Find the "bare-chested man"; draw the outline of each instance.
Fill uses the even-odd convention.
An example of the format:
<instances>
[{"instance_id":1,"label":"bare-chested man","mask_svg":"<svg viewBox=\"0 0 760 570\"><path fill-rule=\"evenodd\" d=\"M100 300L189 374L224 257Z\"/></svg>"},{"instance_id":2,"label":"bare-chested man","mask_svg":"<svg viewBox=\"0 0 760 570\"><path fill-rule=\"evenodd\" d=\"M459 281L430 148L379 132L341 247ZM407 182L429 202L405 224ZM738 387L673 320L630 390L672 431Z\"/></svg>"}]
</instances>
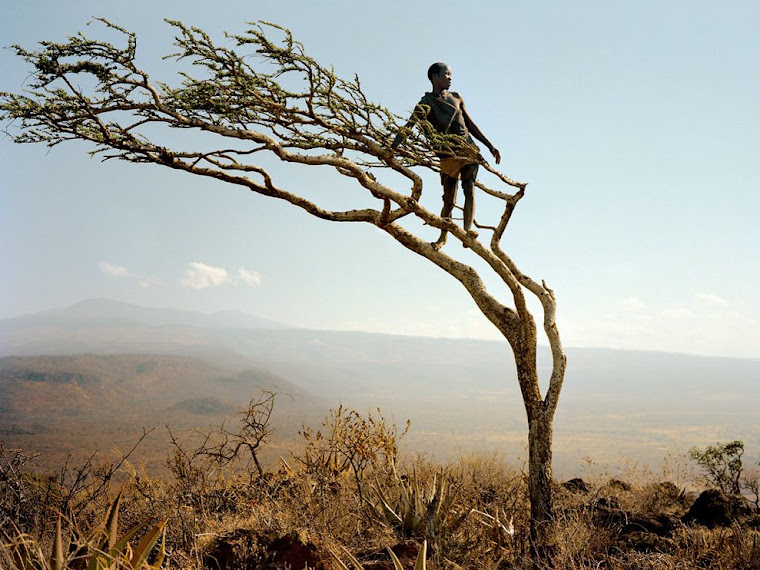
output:
<instances>
[{"instance_id":1,"label":"bare-chested man","mask_svg":"<svg viewBox=\"0 0 760 570\"><path fill-rule=\"evenodd\" d=\"M436 149L436 153L440 159L441 181L443 188L443 205L440 217L451 218L456 198L458 180L461 179L465 196L463 229L473 236L477 236L477 232L472 228L474 216L474 186L478 170L478 164L484 160L473 142L472 137L486 145L498 164L500 160L500 153L483 134L472 120L466 110L464 101L458 93L448 91L452 81L451 69L444 63L438 62L430 66L427 74L432 86L432 91L425 94L415 108L406 126L410 127L422 119L427 120L437 132L443 135L458 135L465 142L454 148ZM441 230L440 238L432 244L435 249L439 249L446 243L447 231ZM394 150L402 141L403 137L398 133L391 146Z\"/></svg>"}]
</instances>

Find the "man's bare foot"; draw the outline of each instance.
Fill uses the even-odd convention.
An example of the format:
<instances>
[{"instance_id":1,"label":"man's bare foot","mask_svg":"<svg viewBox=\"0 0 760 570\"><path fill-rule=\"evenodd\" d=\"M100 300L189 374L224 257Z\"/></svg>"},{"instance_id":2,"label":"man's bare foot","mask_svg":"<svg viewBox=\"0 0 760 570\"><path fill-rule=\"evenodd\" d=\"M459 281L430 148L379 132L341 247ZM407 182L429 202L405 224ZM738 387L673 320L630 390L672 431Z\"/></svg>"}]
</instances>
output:
<instances>
[{"instance_id":1,"label":"man's bare foot","mask_svg":"<svg viewBox=\"0 0 760 570\"><path fill-rule=\"evenodd\" d=\"M478 232L473 229L467 229L469 230L465 230L468 236L474 239L478 237ZM463 242L462 244L465 249L470 247L465 243Z\"/></svg>"}]
</instances>

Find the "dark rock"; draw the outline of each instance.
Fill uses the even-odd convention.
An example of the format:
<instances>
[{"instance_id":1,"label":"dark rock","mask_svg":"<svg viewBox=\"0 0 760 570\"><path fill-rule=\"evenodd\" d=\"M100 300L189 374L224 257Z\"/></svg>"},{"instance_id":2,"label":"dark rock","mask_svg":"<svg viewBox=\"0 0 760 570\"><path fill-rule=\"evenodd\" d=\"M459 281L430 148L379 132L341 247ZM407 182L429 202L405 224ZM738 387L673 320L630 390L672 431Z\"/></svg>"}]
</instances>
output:
<instances>
[{"instance_id":1,"label":"dark rock","mask_svg":"<svg viewBox=\"0 0 760 570\"><path fill-rule=\"evenodd\" d=\"M642 532L661 537L670 537L675 529L681 524L678 518L661 514L653 516L637 512L629 512L622 509L602 506L598 502L593 511L593 521L595 526L615 531L620 536Z\"/></svg>"},{"instance_id":2,"label":"dark rock","mask_svg":"<svg viewBox=\"0 0 760 570\"><path fill-rule=\"evenodd\" d=\"M677 517L660 514L655 516L651 516L640 513L633 513L628 519L627 523L623 528L621 532L637 532L636 528L646 532L661 537L670 537L675 529L682 526L680 521Z\"/></svg>"},{"instance_id":3,"label":"dark rock","mask_svg":"<svg viewBox=\"0 0 760 570\"><path fill-rule=\"evenodd\" d=\"M562 484L563 487L568 490L575 493L582 493L586 494L590 492L589 488L584 481L580 478L574 478Z\"/></svg>"},{"instance_id":4,"label":"dark rock","mask_svg":"<svg viewBox=\"0 0 760 570\"><path fill-rule=\"evenodd\" d=\"M683 523L696 523L712 529L718 526L730 526L733 522L749 513L749 509L741 497L727 495L716 489L711 489L702 492L691 506L688 511L682 518Z\"/></svg>"},{"instance_id":5,"label":"dark rock","mask_svg":"<svg viewBox=\"0 0 760 570\"><path fill-rule=\"evenodd\" d=\"M612 489L620 490L625 491L631 491L631 485L623 481L616 479L611 479L607 485Z\"/></svg>"},{"instance_id":6,"label":"dark rock","mask_svg":"<svg viewBox=\"0 0 760 570\"><path fill-rule=\"evenodd\" d=\"M285 568L304 568L308 566L310 568L327 570L327 566L319 555L317 547L313 543L309 542L303 543L299 537L293 534L289 534L278 538L272 542L269 548L273 555L271 560L276 564L281 565Z\"/></svg>"},{"instance_id":7,"label":"dark rock","mask_svg":"<svg viewBox=\"0 0 760 570\"><path fill-rule=\"evenodd\" d=\"M203 560L203 567L212 570L254 570L264 568L308 568L316 570L326 570L330 569L329 556L310 541L304 541L295 533L279 536L272 533L264 533L243 529L238 529L220 537L212 544Z\"/></svg>"},{"instance_id":8,"label":"dark rock","mask_svg":"<svg viewBox=\"0 0 760 570\"><path fill-rule=\"evenodd\" d=\"M619 499L615 496L602 496L597 499L593 504L593 508L610 509L620 509Z\"/></svg>"}]
</instances>

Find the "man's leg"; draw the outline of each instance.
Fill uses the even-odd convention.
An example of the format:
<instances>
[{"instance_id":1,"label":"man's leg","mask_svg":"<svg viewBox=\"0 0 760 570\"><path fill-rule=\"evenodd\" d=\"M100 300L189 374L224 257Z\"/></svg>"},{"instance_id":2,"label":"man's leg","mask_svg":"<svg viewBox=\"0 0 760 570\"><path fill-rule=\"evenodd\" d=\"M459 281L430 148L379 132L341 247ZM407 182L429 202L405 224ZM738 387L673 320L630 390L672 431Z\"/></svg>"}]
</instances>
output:
<instances>
[{"instance_id":1,"label":"man's leg","mask_svg":"<svg viewBox=\"0 0 760 570\"><path fill-rule=\"evenodd\" d=\"M475 207L474 198L474 187L478 170L478 164L468 164L462 168L461 174L462 182L462 186L465 198L464 205L464 216L463 229L471 234L477 235L476 231L471 229L473 224Z\"/></svg>"},{"instance_id":2,"label":"man's leg","mask_svg":"<svg viewBox=\"0 0 760 570\"><path fill-rule=\"evenodd\" d=\"M458 180L443 173L441 175L441 180L443 188L443 193L442 200L443 204L440 216L443 218L451 218L455 203L457 191ZM441 230L441 233L437 241L432 243L436 249L440 249L446 242L448 232L445 230Z\"/></svg>"}]
</instances>

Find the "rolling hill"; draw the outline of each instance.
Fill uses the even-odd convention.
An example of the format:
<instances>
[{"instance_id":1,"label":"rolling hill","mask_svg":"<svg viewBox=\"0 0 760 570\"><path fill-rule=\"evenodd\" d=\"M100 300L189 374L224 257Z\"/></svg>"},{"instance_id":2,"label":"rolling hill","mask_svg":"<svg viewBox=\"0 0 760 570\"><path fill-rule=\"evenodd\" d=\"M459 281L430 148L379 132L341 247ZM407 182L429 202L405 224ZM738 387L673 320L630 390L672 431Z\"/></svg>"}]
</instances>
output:
<instances>
[{"instance_id":1,"label":"rolling hill","mask_svg":"<svg viewBox=\"0 0 760 570\"><path fill-rule=\"evenodd\" d=\"M224 421L230 429L234 429L237 415L261 389L277 393L273 425L279 442L293 442L302 423L317 423L329 408L326 401L265 370L251 368L243 370L229 369L192 357L155 355L91 355L0 357L0 438L8 448L21 448L42 454L37 464L43 469L53 469L64 464L69 455L75 463L84 460L95 451L125 453L136 443L145 430L155 429L141 446L139 456L145 458L150 468L160 470L169 448L169 425L175 434L184 434L195 428L220 427Z\"/></svg>"},{"instance_id":2,"label":"rolling hill","mask_svg":"<svg viewBox=\"0 0 760 570\"><path fill-rule=\"evenodd\" d=\"M221 420L225 413L246 402L253 384L277 380L285 392L294 394L290 435L308 418L316 423L327 408L343 402L360 410L379 407L400 423L411 417L414 426L408 440L410 447L431 454L501 451L514 457L524 455L525 419L509 348L505 343L462 339L439 339L365 333L300 329L235 313L210 315L166 309L156 310L96 299L61 310L0 321L0 355L16 357L3 359L0 382L0 432L20 442L24 430L36 433L23 443L43 442L43 434L65 433L42 427L61 418L61 411L31 405L40 400L58 401L90 420L103 417L141 431L134 409L143 409L149 418L163 418L184 426ZM587 456L614 463L621 456L657 463L665 454L728 439L745 439L748 460L760 455L760 427L756 419L760 403L760 359L709 358L682 354L570 347L568 370L556 422L555 465L572 470ZM33 377L19 378L14 369L25 368L31 374L45 373L47 365L59 378L41 383ZM91 402L111 402L104 417ZM548 351L539 354L542 371L548 370ZM275 413L286 426L289 421L283 408ZM138 368L154 362L151 372L138 373ZM218 378L239 379L227 385ZM239 375L254 374L246 381Z\"/></svg>"}]
</instances>

